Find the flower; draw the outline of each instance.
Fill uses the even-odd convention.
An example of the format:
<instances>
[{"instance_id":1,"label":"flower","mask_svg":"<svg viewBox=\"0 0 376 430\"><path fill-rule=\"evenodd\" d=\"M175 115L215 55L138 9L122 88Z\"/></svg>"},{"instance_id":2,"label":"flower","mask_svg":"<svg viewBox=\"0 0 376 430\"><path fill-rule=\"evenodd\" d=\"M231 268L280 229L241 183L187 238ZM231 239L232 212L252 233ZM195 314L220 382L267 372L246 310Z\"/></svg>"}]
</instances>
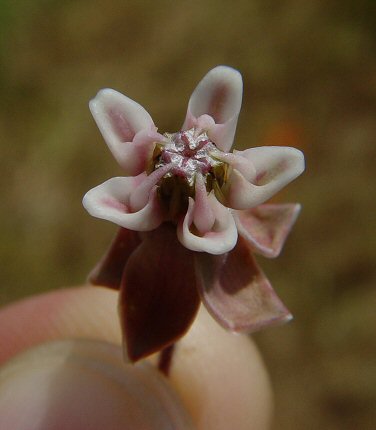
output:
<instances>
[{"instance_id":1,"label":"flower","mask_svg":"<svg viewBox=\"0 0 376 430\"><path fill-rule=\"evenodd\" d=\"M272 289L269 282L254 260L253 251L268 257L277 257L300 209L298 204L264 204L270 197L304 171L304 156L298 149L285 147L259 147L230 153L242 100L242 79L239 72L227 66L218 66L207 73L191 95L185 120L180 132L160 134L147 111L134 101L111 89L102 89L90 103L91 112L109 148L127 176L113 178L92 189L84 196L83 205L91 215L111 221L121 227L109 250L90 275L91 283L120 290L119 303L120 319L124 337L125 352L131 361L135 361L174 343L189 329L201 300L213 317L224 327L235 332L251 332L260 328L289 320L291 315Z\"/></svg>"}]
</instances>

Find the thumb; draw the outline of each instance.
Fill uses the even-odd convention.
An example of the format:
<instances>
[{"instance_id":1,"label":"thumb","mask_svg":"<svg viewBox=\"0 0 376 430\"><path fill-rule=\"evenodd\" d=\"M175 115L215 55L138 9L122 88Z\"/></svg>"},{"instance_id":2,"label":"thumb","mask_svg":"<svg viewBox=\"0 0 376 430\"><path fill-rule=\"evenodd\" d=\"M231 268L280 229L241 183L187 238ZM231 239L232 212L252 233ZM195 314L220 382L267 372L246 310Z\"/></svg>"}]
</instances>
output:
<instances>
[{"instance_id":1,"label":"thumb","mask_svg":"<svg viewBox=\"0 0 376 430\"><path fill-rule=\"evenodd\" d=\"M84 429L95 430L110 429L158 430L165 429L188 430L193 428L192 422L177 396L169 386L162 375L147 362L136 366L123 364L121 347L98 341L67 340L51 342L32 349L12 360L0 370L0 428L12 430L79 430Z\"/></svg>"},{"instance_id":2,"label":"thumb","mask_svg":"<svg viewBox=\"0 0 376 430\"><path fill-rule=\"evenodd\" d=\"M167 382L168 386L181 400L185 408L191 416L194 424L200 430L227 430L235 428L239 430L264 429L268 428L271 414L271 396L268 378L263 363L255 346L244 336L234 335L225 331L215 323L202 308L189 333L176 345L168 379L164 379L158 373L157 378ZM24 350L42 342L68 338L89 339L110 342L119 345L121 337L116 310L117 292L102 288L84 287L57 291L39 296L11 305L0 311L0 362L6 360ZM97 394L100 400L86 409L86 414L95 417L99 410L99 404L113 409L108 394L101 396L102 390L85 382L77 391L76 402L68 401L72 408ZM37 406L46 411L46 404L42 402L51 398L51 388L62 384L62 377L58 378L59 384L54 383L55 377L51 371L44 383L35 381L29 386L34 387L34 393L44 392ZM0 377L0 408L5 396L9 401L9 383L18 372L7 372L7 386ZM79 362L84 362L95 358L94 351L86 355L85 348L80 350L86 357ZM74 392L77 379L70 377L65 379L71 381L70 386ZM64 369L75 363L72 358L64 361ZM120 346L115 346L123 371L125 369L120 358ZM85 385L92 388L87 396L81 387ZM15 384L21 384L18 393L22 391L23 379L18 378ZM32 365L27 364L25 368L33 375ZM99 348L99 355L103 357L103 342ZM93 374L83 368L84 377ZM37 357L47 354L46 350L42 350ZM17 405L16 395L12 395L13 402ZM158 357L154 357L148 363L154 363ZM72 353L74 357L77 351L73 348ZM15 428L0 425L0 428ZM163 425L160 429L171 428ZM31 363L27 357L25 363ZM115 390L122 397L121 391ZM152 390L152 396L157 395ZM31 361L38 362L39 358Z\"/></svg>"}]
</instances>

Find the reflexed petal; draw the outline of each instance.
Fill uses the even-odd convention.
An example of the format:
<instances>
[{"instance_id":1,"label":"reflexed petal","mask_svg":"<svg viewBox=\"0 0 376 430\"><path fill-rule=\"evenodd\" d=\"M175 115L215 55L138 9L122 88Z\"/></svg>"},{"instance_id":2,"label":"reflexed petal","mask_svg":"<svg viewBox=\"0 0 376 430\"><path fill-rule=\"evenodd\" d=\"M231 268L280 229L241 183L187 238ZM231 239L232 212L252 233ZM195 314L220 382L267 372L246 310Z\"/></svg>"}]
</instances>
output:
<instances>
[{"instance_id":1,"label":"reflexed petal","mask_svg":"<svg viewBox=\"0 0 376 430\"><path fill-rule=\"evenodd\" d=\"M272 258L277 257L280 253L287 237L300 212L301 206L298 204L264 204L245 211L240 211L233 215L237 225L239 234L247 241L253 250L267 257Z\"/></svg>"},{"instance_id":2,"label":"reflexed petal","mask_svg":"<svg viewBox=\"0 0 376 430\"><path fill-rule=\"evenodd\" d=\"M104 286L115 289L119 289L124 269L128 258L141 242L138 233L121 227L106 253L98 263L89 275L88 280L92 285Z\"/></svg>"},{"instance_id":3,"label":"reflexed petal","mask_svg":"<svg viewBox=\"0 0 376 430\"><path fill-rule=\"evenodd\" d=\"M183 220L179 223L177 233L179 241L187 248L193 251L203 252L207 252L211 254L222 254L234 248L238 235L236 225L231 211L218 202L213 193L208 196L209 204L215 217L215 221L211 230L201 235L195 231L193 220L195 208L195 201L190 197L187 213Z\"/></svg>"},{"instance_id":4,"label":"reflexed petal","mask_svg":"<svg viewBox=\"0 0 376 430\"><path fill-rule=\"evenodd\" d=\"M282 323L292 319L291 315L275 293L269 282L256 263L243 239L239 237L238 243L234 250L225 255L215 256L205 253L195 254L195 261L198 285L202 300L208 310L217 321L225 328L237 332L253 332L263 327Z\"/></svg>"},{"instance_id":5,"label":"reflexed petal","mask_svg":"<svg viewBox=\"0 0 376 430\"><path fill-rule=\"evenodd\" d=\"M283 147L260 147L242 151L235 151L235 155L244 157L254 165L256 173L255 179L250 182L236 169L233 170L229 179L228 186L225 191L226 197L226 205L234 209L248 209L258 205L266 201L282 188L301 174L304 170L304 157L302 152L295 148Z\"/></svg>"},{"instance_id":6,"label":"reflexed petal","mask_svg":"<svg viewBox=\"0 0 376 430\"><path fill-rule=\"evenodd\" d=\"M149 159L152 154L155 142L164 138L156 132L156 128L148 112L140 105L117 91L110 89L103 89L97 95L89 104L93 116L104 138L115 158L128 175L136 175L145 170Z\"/></svg>"},{"instance_id":7,"label":"reflexed petal","mask_svg":"<svg viewBox=\"0 0 376 430\"><path fill-rule=\"evenodd\" d=\"M187 113L183 128L185 130L195 126L199 117L203 115L210 115L214 120L216 124L208 130L209 137L221 151L227 151L231 148L235 133L239 113L241 106L243 85L241 75L237 70L224 66L218 66L211 70L207 74L200 82L192 94L189 101Z\"/></svg>"},{"instance_id":8,"label":"reflexed petal","mask_svg":"<svg viewBox=\"0 0 376 430\"><path fill-rule=\"evenodd\" d=\"M200 300L196 287L193 259L193 254L182 246L177 240L174 227L170 224L163 224L159 229L145 234L143 242L131 255L125 269L120 295L119 307L122 327L124 335L124 343L127 349L126 353L131 361L136 361L177 341L189 328L197 312Z\"/></svg>"},{"instance_id":9,"label":"reflexed petal","mask_svg":"<svg viewBox=\"0 0 376 430\"><path fill-rule=\"evenodd\" d=\"M144 231L148 231L156 228L162 221L162 213L157 196L155 187L151 190L148 201L144 207L136 212L132 212L132 208L130 202L130 194L140 183L146 176L142 174L136 177L115 177L92 189L83 197L83 205L90 214L95 217L108 220L120 226L131 230Z\"/></svg>"}]
</instances>

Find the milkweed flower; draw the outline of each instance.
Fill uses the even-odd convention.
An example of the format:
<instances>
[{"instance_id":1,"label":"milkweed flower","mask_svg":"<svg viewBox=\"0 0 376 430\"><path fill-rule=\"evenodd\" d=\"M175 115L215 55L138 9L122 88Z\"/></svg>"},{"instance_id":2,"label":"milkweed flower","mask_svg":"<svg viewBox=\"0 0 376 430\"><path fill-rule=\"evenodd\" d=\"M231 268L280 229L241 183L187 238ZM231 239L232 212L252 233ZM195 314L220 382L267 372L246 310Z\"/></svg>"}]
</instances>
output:
<instances>
[{"instance_id":1,"label":"milkweed flower","mask_svg":"<svg viewBox=\"0 0 376 430\"><path fill-rule=\"evenodd\" d=\"M227 66L218 66L207 73L191 95L185 120L180 132L160 134L148 112L136 102L112 89L102 89L90 103L91 112L110 150L127 176L113 178L92 189L84 196L83 205L91 215L111 221L121 227L107 253L94 269L89 278L92 283L120 290L119 309L126 356L135 361L174 343L188 330L202 301L213 317L225 328L235 332L252 332L262 327L288 321L291 316L254 260L253 253L276 258L301 208L298 204L263 204L273 195L304 171L304 155L296 148L271 146L230 152L233 142L242 99L242 79L239 72Z\"/></svg>"}]
</instances>

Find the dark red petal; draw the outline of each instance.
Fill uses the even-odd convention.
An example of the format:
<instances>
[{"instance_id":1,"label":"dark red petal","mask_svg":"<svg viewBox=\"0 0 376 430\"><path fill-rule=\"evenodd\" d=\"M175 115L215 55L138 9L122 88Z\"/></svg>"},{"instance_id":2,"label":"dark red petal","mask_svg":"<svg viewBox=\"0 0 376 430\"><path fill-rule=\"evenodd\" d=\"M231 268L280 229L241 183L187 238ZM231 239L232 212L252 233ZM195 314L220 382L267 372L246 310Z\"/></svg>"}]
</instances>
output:
<instances>
[{"instance_id":1,"label":"dark red petal","mask_svg":"<svg viewBox=\"0 0 376 430\"><path fill-rule=\"evenodd\" d=\"M119 289L120 287L122 275L128 258L141 242L138 233L121 227L106 253L98 263L89 275L88 281L94 285L104 286L115 289Z\"/></svg>"},{"instance_id":2,"label":"dark red petal","mask_svg":"<svg viewBox=\"0 0 376 430\"><path fill-rule=\"evenodd\" d=\"M259 253L267 257L274 257L278 256L282 249L284 243L300 211L300 204L263 204L248 210L240 211L236 212L236 220L239 234L246 239L254 251Z\"/></svg>"},{"instance_id":3,"label":"dark red petal","mask_svg":"<svg viewBox=\"0 0 376 430\"><path fill-rule=\"evenodd\" d=\"M119 306L122 329L128 357L132 361L136 361L157 351L175 342L188 330L197 312L200 301L196 286L193 257L193 253L182 246L178 241L176 235L176 227L167 223L152 232L144 233L142 243L133 253L128 260L122 281Z\"/></svg>"},{"instance_id":4,"label":"dark red petal","mask_svg":"<svg viewBox=\"0 0 376 430\"><path fill-rule=\"evenodd\" d=\"M226 254L218 256L205 253L195 254L195 260L199 290L203 302L214 318L225 328L237 332L253 332L265 326L280 324L291 319L291 315L275 293L266 277L257 265L244 240L240 236L237 245L233 250Z\"/></svg>"}]
</instances>

